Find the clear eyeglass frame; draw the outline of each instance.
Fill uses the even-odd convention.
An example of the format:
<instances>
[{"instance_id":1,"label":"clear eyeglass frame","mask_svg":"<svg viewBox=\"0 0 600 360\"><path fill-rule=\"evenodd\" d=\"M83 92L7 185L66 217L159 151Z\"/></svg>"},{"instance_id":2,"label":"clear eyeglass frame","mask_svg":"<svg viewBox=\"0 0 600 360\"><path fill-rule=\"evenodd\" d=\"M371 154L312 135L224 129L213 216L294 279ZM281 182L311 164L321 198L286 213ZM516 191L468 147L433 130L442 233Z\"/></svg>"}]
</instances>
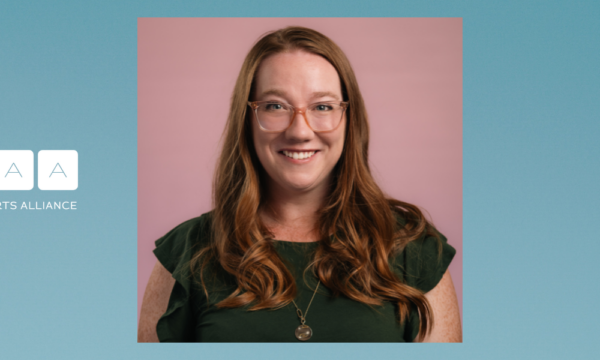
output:
<instances>
[{"instance_id":1,"label":"clear eyeglass frame","mask_svg":"<svg viewBox=\"0 0 600 360\"><path fill-rule=\"evenodd\" d=\"M286 131L293 123L293 120L296 116L296 114L302 114L308 126L313 132L320 133L324 133L333 131L337 129L342 122L343 117L348 107L348 102L330 101L320 102L309 104L308 106L300 108L299 107L295 107L287 103L276 101L267 100L265 101L249 101L247 106L250 106L253 111L258 123L260 128L265 132L270 133L278 133ZM316 130L311 126L306 112L309 107L321 104L337 104L342 108L342 112L338 123L333 129L327 130ZM288 106L293 110L290 117L288 126L284 129L280 130L269 130L265 128L261 123L258 114L258 109L261 105L268 104L272 104L277 103L282 104Z\"/></svg>"}]
</instances>

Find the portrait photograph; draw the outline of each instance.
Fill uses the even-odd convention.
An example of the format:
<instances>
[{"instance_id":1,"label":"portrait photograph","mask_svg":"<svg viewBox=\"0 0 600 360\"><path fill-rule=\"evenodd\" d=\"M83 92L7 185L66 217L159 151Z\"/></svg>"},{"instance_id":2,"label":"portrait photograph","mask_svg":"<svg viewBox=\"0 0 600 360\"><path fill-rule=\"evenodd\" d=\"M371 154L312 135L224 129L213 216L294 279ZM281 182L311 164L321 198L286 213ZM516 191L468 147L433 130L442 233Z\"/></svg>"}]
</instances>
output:
<instances>
[{"instance_id":1,"label":"portrait photograph","mask_svg":"<svg viewBox=\"0 0 600 360\"><path fill-rule=\"evenodd\" d=\"M138 18L137 87L137 200L138 342L462 342L463 284L463 107L462 18Z\"/></svg>"}]
</instances>

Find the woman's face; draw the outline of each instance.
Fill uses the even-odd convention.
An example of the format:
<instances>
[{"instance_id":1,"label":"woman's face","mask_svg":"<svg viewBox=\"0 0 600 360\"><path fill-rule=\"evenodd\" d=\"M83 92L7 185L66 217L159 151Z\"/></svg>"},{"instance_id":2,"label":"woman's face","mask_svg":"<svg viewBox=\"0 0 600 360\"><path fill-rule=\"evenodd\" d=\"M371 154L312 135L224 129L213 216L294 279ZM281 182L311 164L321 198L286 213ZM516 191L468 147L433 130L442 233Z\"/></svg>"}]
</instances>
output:
<instances>
[{"instance_id":1,"label":"woman's face","mask_svg":"<svg viewBox=\"0 0 600 360\"><path fill-rule=\"evenodd\" d=\"M268 184L271 189L275 186L286 192L326 191L333 170L343 151L346 122L345 112L340 124L334 131L315 133L308 125L303 115L296 113L292 123L287 130L277 133L269 133L262 130L253 114L253 139L258 158L269 176ZM320 56L302 51L295 51L272 55L263 60L256 75L254 101L275 101L287 103L297 108L303 108L316 102L333 101L343 101L339 76L333 65ZM314 153L311 157L303 159L294 159L294 153Z\"/></svg>"}]
</instances>

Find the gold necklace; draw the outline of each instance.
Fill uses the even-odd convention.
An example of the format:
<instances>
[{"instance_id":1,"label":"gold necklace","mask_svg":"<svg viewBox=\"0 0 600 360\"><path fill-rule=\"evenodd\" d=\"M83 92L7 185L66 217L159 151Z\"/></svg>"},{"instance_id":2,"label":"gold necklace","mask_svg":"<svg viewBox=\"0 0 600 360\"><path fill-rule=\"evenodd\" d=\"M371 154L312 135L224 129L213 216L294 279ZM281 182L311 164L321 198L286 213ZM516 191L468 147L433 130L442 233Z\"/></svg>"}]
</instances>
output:
<instances>
[{"instance_id":1,"label":"gold necklace","mask_svg":"<svg viewBox=\"0 0 600 360\"><path fill-rule=\"evenodd\" d=\"M308 311L316 294L318 288L320 284L320 279L307 308L304 315L293 299L292 301L297 310L297 314L301 321L301 325L297 327L295 331L295 335L298 340L305 341L311 338L313 333L311 328L305 324Z\"/></svg>"}]
</instances>

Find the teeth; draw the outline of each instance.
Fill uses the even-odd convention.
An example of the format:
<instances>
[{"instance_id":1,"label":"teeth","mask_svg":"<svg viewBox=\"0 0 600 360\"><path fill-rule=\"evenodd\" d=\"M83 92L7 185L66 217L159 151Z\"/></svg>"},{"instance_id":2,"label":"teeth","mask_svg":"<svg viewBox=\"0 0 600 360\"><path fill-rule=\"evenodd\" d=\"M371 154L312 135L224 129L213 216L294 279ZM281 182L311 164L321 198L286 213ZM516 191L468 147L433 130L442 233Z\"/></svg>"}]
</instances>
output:
<instances>
[{"instance_id":1,"label":"teeth","mask_svg":"<svg viewBox=\"0 0 600 360\"><path fill-rule=\"evenodd\" d=\"M309 158L315 154L315 151L307 152L297 152L283 151L284 155L294 159L304 159Z\"/></svg>"}]
</instances>

